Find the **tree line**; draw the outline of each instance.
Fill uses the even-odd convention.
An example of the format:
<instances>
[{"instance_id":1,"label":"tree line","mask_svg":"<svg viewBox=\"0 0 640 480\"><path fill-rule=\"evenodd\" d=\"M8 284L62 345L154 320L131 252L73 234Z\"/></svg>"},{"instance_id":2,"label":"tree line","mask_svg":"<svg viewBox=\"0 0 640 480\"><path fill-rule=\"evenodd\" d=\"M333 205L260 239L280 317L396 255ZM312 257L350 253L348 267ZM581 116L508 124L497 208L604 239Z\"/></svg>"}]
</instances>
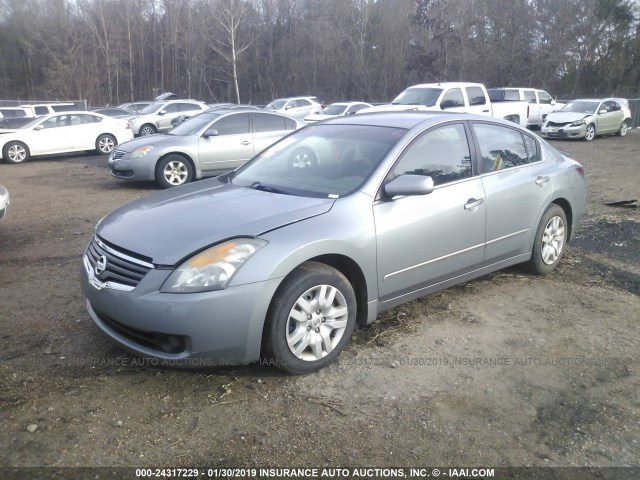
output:
<instances>
[{"instance_id":1,"label":"tree line","mask_svg":"<svg viewBox=\"0 0 640 480\"><path fill-rule=\"evenodd\" d=\"M541 88L561 97L614 95L632 97L640 95L640 3L635 0L0 0L0 96L6 99L36 100L61 99L87 99L91 106L151 98L164 91L211 102L265 103L276 97L307 94L315 95L326 102L342 100L388 101L410 84L443 81L475 81L491 86L521 86Z\"/></svg>"}]
</instances>

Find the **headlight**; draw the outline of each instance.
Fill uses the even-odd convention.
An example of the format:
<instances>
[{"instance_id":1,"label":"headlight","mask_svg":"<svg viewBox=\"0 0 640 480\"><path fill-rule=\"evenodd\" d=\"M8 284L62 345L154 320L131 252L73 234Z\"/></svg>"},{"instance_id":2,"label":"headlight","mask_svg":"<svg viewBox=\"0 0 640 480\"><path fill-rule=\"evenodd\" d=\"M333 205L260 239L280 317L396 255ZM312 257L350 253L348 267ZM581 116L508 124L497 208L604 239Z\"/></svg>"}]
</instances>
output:
<instances>
[{"instance_id":1,"label":"headlight","mask_svg":"<svg viewBox=\"0 0 640 480\"><path fill-rule=\"evenodd\" d=\"M574 127L581 126L584 122L584 120L576 120L578 121L574 121L570 126Z\"/></svg>"},{"instance_id":2,"label":"headlight","mask_svg":"<svg viewBox=\"0 0 640 480\"><path fill-rule=\"evenodd\" d=\"M140 147L135 150L128 155L128 158L133 159L135 159L140 158L144 156L154 148L153 146L149 145L141 147Z\"/></svg>"},{"instance_id":3,"label":"headlight","mask_svg":"<svg viewBox=\"0 0 640 480\"><path fill-rule=\"evenodd\" d=\"M225 289L238 269L256 252L267 244L265 240L249 238L240 238L230 240L212 247L197 254L186 261L171 274L162 286L161 291L167 293L193 293Z\"/></svg>"}]
</instances>

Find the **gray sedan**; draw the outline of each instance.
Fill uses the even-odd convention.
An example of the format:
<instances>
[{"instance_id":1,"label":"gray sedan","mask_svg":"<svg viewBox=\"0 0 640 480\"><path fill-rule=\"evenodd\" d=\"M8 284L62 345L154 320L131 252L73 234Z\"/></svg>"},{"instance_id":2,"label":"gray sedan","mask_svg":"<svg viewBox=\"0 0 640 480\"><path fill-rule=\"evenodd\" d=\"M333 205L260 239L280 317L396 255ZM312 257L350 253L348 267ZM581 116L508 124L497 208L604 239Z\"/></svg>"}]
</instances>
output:
<instances>
[{"instance_id":1,"label":"gray sedan","mask_svg":"<svg viewBox=\"0 0 640 480\"><path fill-rule=\"evenodd\" d=\"M280 114L265 112L258 112L253 109L235 109L223 109L202 113L187 120L167 133L141 137L119 145L109 157L109 166L114 177L129 180L154 180L164 188L174 187L203 177L215 175L233 170L273 143L302 125L295 120Z\"/></svg>"},{"instance_id":2,"label":"gray sedan","mask_svg":"<svg viewBox=\"0 0 640 480\"><path fill-rule=\"evenodd\" d=\"M300 129L269 148L238 170L217 178L147 196L117 210L101 219L83 257L82 284L91 318L111 339L158 364L188 366L233 365L263 360L295 375L311 372L330 364L346 346L356 323L370 323L381 311L436 291L521 262L534 273L545 274L554 270L585 207L584 168L523 128L504 121L453 113L402 112L341 117Z\"/></svg>"}]
</instances>

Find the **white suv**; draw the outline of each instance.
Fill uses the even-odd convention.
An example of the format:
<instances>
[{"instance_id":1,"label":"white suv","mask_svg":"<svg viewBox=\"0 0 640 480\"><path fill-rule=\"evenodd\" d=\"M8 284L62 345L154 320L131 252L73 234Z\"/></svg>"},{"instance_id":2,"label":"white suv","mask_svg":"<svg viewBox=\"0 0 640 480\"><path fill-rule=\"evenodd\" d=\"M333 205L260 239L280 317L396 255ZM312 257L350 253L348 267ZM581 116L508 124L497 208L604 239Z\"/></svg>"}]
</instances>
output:
<instances>
[{"instance_id":1,"label":"white suv","mask_svg":"<svg viewBox=\"0 0 640 480\"><path fill-rule=\"evenodd\" d=\"M193 116L206 110L209 107L203 102L192 100L168 100L154 103L144 108L139 115L133 116L129 119L134 136L144 136L153 134L173 128L172 120L181 115L188 115Z\"/></svg>"},{"instance_id":2,"label":"white suv","mask_svg":"<svg viewBox=\"0 0 640 480\"><path fill-rule=\"evenodd\" d=\"M319 114L323 113L323 107L316 97L308 96L303 97L292 97L277 99L268 104L265 109L275 111L296 119L300 120L311 114Z\"/></svg>"}]
</instances>

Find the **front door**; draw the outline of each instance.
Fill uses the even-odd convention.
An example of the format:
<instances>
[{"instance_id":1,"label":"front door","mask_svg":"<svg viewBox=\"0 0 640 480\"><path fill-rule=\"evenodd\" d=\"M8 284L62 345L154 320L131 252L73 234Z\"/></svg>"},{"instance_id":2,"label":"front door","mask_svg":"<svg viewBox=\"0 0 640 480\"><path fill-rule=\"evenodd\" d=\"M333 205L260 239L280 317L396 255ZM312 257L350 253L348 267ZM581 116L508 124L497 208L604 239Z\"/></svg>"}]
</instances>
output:
<instances>
[{"instance_id":1,"label":"front door","mask_svg":"<svg viewBox=\"0 0 640 480\"><path fill-rule=\"evenodd\" d=\"M199 141L199 157L203 174L209 174L215 172L232 170L240 166L253 157L254 151L252 135L250 131L249 113L235 113L223 117L213 123L210 127L217 130L217 135L211 136L200 136Z\"/></svg>"},{"instance_id":2,"label":"front door","mask_svg":"<svg viewBox=\"0 0 640 480\"><path fill-rule=\"evenodd\" d=\"M388 178L407 174L432 176L436 189L430 194L419 196L408 196L376 201L373 208L377 239L378 284L380 300L385 301L443 281L474 269L483 261L485 234L485 216L484 195L481 180L472 174L471 161L464 124L456 123L430 130L418 137L405 151Z\"/></svg>"}]
</instances>

